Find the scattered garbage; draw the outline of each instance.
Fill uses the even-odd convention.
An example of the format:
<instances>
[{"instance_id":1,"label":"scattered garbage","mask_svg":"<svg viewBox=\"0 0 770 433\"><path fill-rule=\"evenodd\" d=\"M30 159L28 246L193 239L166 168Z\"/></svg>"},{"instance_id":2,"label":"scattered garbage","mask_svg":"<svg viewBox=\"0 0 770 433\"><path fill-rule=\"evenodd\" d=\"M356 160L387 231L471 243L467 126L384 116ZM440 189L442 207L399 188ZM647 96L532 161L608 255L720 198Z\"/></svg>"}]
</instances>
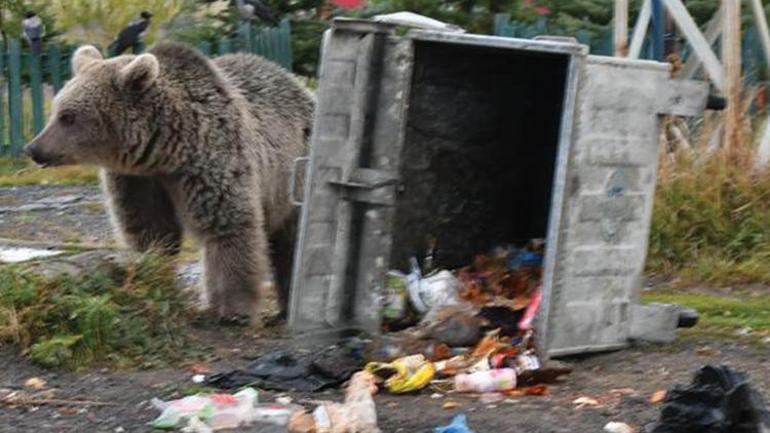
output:
<instances>
[{"instance_id":1,"label":"scattered garbage","mask_svg":"<svg viewBox=\"0 0 770 433\"><path fill-rule=\"evenodd\" d=\"M24 387L31 390L41 390L47 387L47 383L44 379L37 377L32 377L27 379L24 383Z\"/></svg>"},{"instance_id":2,"label":"scattered garbage","mask_svg":"<svg viewBox=\"0 0 770 433\"><path fill-rule=\"evenodd\" d=\"M648 401L652 404L656 404L660 403L665 400L666 394L667 394L665 390L658 390L653 393Z\"/></svg>"},{"instance_id":3,"label":"scattered garbage","mask_svg":"<svg viewBox=\"0 0 770 433\"><path fill-rule=\"evenodd\" d=\"M430 276L423 278L422 272L416 259L412 258L410 261L411 271L407 276L407 286L411 302L418 312L425 314L432 308L447 305L455 305L459 303L459 294L462 284L452 273L446 270L442 270Z\"/></svg>"},{"instance_id":4,"label":"scattered garbage","mask_svg":"<svg viewBox=\"0 0 770 433\"><path fill-rule=\"evenodd\" d=\"M154 399L150 403L163 412L151 423L152 427L159 429L169 429L183 427L183 431L198 433L203 433L226 429L231 429L258 423L283 426L287 425L291 416L296 412L301 411L302 407L295 405L265 404L257 404L258 392L252 388L246 388L234 394L198 394L177 400L165 401Z\"/></svg>"},{"instance_id":5,"label":"scattered garbage","mask_svg":"<svg viewBox=\"0 0 770 433\"><path fill-rule=\"evenodd\" d=\"M432 398L441 398L450 393L478 393L480 402L491 407L512 397L546 395L550 384L572 371L569 367L543 364L537 353L534 322L542 300L541 275L543 243L532 240L524 249L499 248L489 253L476 256L471 265L454 271L435 269L431 253L422 270L415 258L411 260L408 274L397 271L388 272L382 311L386 329L400 328L398 332L375 336L365 340L347 341L316 351L278 350L259 357L244 369L209 376L204 383L226 389L251 386L282 391L315 392L350 380L344 403L319 402L314 410L296 410L287 397L277 397L278 404L272 423L286 422L289 433L379 433L373 395L380 385L389 392L397 394L415 392L432 387ZM195 396L167 414L162 425L179 425L179 419L189 419L191 431L236 424L245 420L264 422L252 403L230 404L231 417L215 424L211 422L222 409L208 402L211 396ZM463 416L455 419L449 426L438 428L437 432L470 432ZM576 407L599 406L599 402L586 396L575 400ZM457 410L462 404L446 399L441 406L446 410Z\"/></svg>"},{"instance_id":6,"label":"scattered garbage","mask_svg":"<svg viewBox=\"0 0 770 433\"><path fill-rule=\"evenodd\" d=\"M446 401L441 407L445 410L453 410L462 406L460 403L456 401Z\"/></svg>"},{"instance_id":7,"label":"scattered garbage","mask_svg":"<svg viewBox=\"0 0 770 433\"><path fill-rule=\"evenodd\" d=\"M180 427L191 418L195 418L206 423L209 427L214 428L214 424L219 425L223 424L228 425L238 421L233 427L238 427L243 420L241 416L253 407L257 398L257 391L252 388L247 388L234 395L226 394L214 394L208 395L198 394L171 401L163 401L154 397L151 402L155 408L162 411L159 417L150 423L154 428L165 429Z\"/></svg>"},{"instance_id":8,"label":"scattered garbage","mask_svg":"<svg viewBox=\"0 0 770 433\"><path fill-rule=\"evenodd\" d=\"M515 369L505 368L466 374L459 374L455 376L455 390L459 392L468 392L485 393L510 390L516 388L516 373Z\"/></svg>"},{"instance_id":9,"label":"scattered garbage","mask_svg":"<svg viewBox=\"0 0 770 433\"><path fill-rule=\"evenodd\" d=\"M197 384L201 384L205 382L206 378L206 376L202 374L195 374L197 375L193 375L191 379L193 383Z\"/></svg>"},{"instance_id":10,"label":"scattered garbage","mask_svg":"<svg viewBox=\"0 0 770 433\"><path fill-rule=\"evenodd\" d=\"M409 294L407 287L407 276L403 273L399 271L391 271L387 273L383 299L382 314L383 325L389 330L396 330L412 324L416 323L418 315L410 305Z\"/></svg>"},{"instance_id":11,"label":"scattered garbage","mask_svg":"<svg viewBox=\"0 0 770 433\"><path fill-rule=\"evenodd\" d=\"M619 422L609 422L604 426L603 431L610 433L634 433L635 430L632 427L625 423Z\"/></svg>"},{"instance_id":12,"label":"scattered garbage","mask_svg":"<svg viewBox=\"0 0 770 433\"><path fill-rule=\"evenodd\" d=\"M347 389L344 403L322 402L312 414L304 411L293 414L288 423L288 433L380 433L377 423L376 409L372 396L376 391L375 377L372 373L365 371L354 373Z\"/></svg>"},{"instance_id":13,"label":"scattered garbage","mask_svg":"<svg viewBox=\"0 0 770 433\"><path fill-rule=\"evenodd\" d=\"M416 354L420 354L430 361L436 361L450 357L452 354L450 347L443 343L428 339L421 339L415 336L406 334L401 335L381 336L376 337L368 344L364 350L364 356L368 361L377 362L389 362L396 359Z\"/></svg>"},{"instance_id":14,"label":"scattered garbage","mask_svg":"<svg viewBox=\"0 0 770 433\"><path fill-rule=\"evenodd\" d=\"M360 353L361 348L357 346L357 342L352 339L346 342L330 346L320 351L304 352L285 350L280 350L269 353L258 358L245 368L209 376L205 383L223 389L231 389L251 385L266 389L282 391L292 391L315 392L328 387L340 385L351 377L363 364Z\"/></svg>"},{"instance_id":15,"label":"scattered garbage","mask_svg":"<svg viewBox=\"0 0 770 433\"><path fill-rule=\"evenodd\" d=\"M466 415L462 414L458 414L452 421L449 425L443 427L439 427L434 429L434 433L474 433L467 425L467 420Z\"/></svg>"},{"instance_id":16,"label":"scattered garbage","mask_svg":"<svg viewBox=\"0 0 770 433\"><path fill-rule=\"evenodd\" d=\"M586 407L596 407L600 406L599 401L593 398L583 396L585 397L580 397L575 399L572 403L576 406L576 409L582 409Z\"/></svg>"},{"instance_id":17,"label":"scattered garbage","mask_svg":"<svg viewBox=\"0 0 770 433\"><path fill-rule=\"evenodd\" d=\"M64 253L62 251L47 249L7 246L0 246L0 263L17 263L39 258L55 256Z\"/></svg>"},{"instance_id":18,"label":"scattered garbage","mask_svg":"<svg viewBox=\"0 0 770 433\"><path fill-rule=\"evenodd\" d=\"M470 314L452 307L444 307L440 309L436 315L435 322L427 328L428 336L434 340L439 341L451 347L467 347L475 345L484 335L483 330L485 324L487 323L484 318Z\"/></svg>"},{"instance_id":19,"label":"scattered garbage","mask_svg":"<svg viewBox=\"0 0 770 433\"><path fill-rule=\"evenodd\" d=\"M371 19L378 22L392 23L391 24L411 27L462 33L465 31L460 27L440 21L421 15L412 12L404 11L387 14L375 15Z\"/></svg>"},{"instance_id":20,"label":"scattered garbage","mask_svg":"<svg viewBox=\"0 0 770 433\"><path fill-rule=\"evenodd\" d=\"M691 384L684 386L678 385L668 391L661 409L660 421L649 426L646 430L653 433L671 433L689 431L716 433L762 433L770 430L770 414L760 394L749 384L747 375L725 366L717 367L708 365L701 368L695 375Z\"/></svg>"},{"instance_id":21,"label":"scattered garbage","mask_svg":"<svg viewBox=\"0 0 770 433\"><path fill-rule=\"evenodd\" d=\"M390 375L385 381L385 385L388 390L393 393L406 393L419 390L427 386L433 378L435 374L435 368L433 364L425 359L424 355L415 355L399 359L389 363L371 363L366 366L366 371L373 373L386 373Z\"/></svg>"}]
</instances>

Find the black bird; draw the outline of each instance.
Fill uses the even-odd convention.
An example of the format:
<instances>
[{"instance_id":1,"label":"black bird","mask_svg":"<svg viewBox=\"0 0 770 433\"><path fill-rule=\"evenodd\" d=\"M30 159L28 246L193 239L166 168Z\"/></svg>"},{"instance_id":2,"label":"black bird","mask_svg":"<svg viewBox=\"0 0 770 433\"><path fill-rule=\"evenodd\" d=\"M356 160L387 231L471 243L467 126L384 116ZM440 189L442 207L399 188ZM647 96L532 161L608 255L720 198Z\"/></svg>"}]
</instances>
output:
<instances>
[{"instance_id":1,"label":"black bird","mask_svg":"<svg viewBox=\"0 0 770 433\"><path fill-rule=\"evenodd\" d=\"M243 19L251 20L252 19L257 18L274 26L278 25L279 21L269 8L260 0L234 0L234 3L239 13Z\"/></svg>"},{"instance_id":2,"label":"black bird","mask_svg":"<svg viewBox=\"0 0 770 433\"><path fill-rule=\"evenodd\" d=\"M131 46L136 54L137 49L137 45L141 42L146 31L150 24L151 19L153 15L149 12L143 11L138 19L132 21L123 29L122 29L117 38L109 47L111 54L116 56L121 54Z\"/></svg>"}]
</instances>

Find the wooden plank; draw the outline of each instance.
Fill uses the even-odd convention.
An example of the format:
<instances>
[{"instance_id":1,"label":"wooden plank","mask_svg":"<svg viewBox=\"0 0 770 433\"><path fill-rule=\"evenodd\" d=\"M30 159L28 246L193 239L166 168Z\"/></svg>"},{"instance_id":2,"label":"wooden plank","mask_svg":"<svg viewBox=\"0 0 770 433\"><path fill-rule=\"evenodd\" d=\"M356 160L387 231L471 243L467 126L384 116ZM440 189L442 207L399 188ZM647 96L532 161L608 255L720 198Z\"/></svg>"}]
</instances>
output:
<instances>
[{"instance_id":1,"label":"wooden plank","mask_svg":"<svg viewBox=\"0 0 770 433\"><path fill-rule=\"evenodd\" d=\"M615 0L614 15L614 56L619 57L626 57L628 53L628 0Z\"/></svg>"},{"instance_id":2,"label":"wooden plank","mask_svg":"<svg viewBox=\"0 0 770 433\"><path fill-rule=\"evenodd\" d=\"M721 6L706 25L706 29L704 35L710 47L714 45L721 34L722 27L723 13ZM700 58L696 55L692 54L688 58L679 75L681 77L687 79L692 79L695 75L701 65Z\"/></svg>"},{"instance_id":3,"label":"wooden plank","mask_svg":"<svg viewBox=\"0 0 770 433\"><path fill-rule=\"evenodd\" d=\"M633 32L632 40L629 49L629 58L634 59L638 59L640 56L651 17L651 0L643 0L643 4L637 19Z\"/></svg>"},{"instance_id":4,"label":"wooden plank","mask_svg":"<svg viewBox=\"0 0 770 433\"><path fill-rule=\"evenodd\" d=\"M30 52L27 56L28 62L28 68L30 79L30 89L32 104L32 117L33 115L32 129L33 135L37 135L43 129L45 120L44 115L44 106L41 57Z\"/></svg>"},{"instance_id":5,"label":"wooden plank","mask_svg":"<svg viewBox=\"0 0 770 433\"><path fill-rule=\"evenodd\" d=\"M699 57L703 63L705 69L710 80L719 91L725 92L725 79L721 64L719 60L712 50L710 45L699 29L687 10L681 0L662 0L680 30L684 35L692 47L695 55ZM730 1L725 0L726 3L735 3L735 0Z\"/></svg>"},{"instance_id":6,"label":"wooden plank","mask_svg":"<svg viewBox=\"0 0 770 433\"><path fill-rule=\"evenodd\" d=\"M62 86L63 80L61 68L61 50L59 44L50 44L48 48L48 70L51 81L53 87L54 93L58 93Z\"/></svg>"},{"instance_id":7,"label":"wooden plank","mask_svg":"<svg viewBox=\"0 0 770 433\"><path fill-rule=\"evenodd\" d=\"M740 2L736 0L723 0L724 15L723 20L722 45L722 54L724 66L724 83L723 90L727 100L727 105L725 111L725 133L723 145L728 150L740 143L739 133L740 129L741 107L740 101L741 87L741 31ZM708 65L704 61L704 67Z\"/></svg>"},{"instance_id":8,"label":"wooden plank","mask_svg":"<svg viewBox=\"0 0 770 433\"><path fill-rule=\"evenodd\" d=\"M22 88L21 83L21 47L18 39L10 39L8 47L8 63L9 85L9 107L11 152L15 154L19 152L23 144Z\"/></svg>"},{"instance_id":9,"label":"wooden plank","mask_svg":"<svg viewBox=\"0 0 770 433\"><path fill-rule=\"evenodd\" d=\"M768 23L761 0L751 0L751 3L756 24L757 29L765 57L765 62L767 67L770 67L770 32L768 29Z\"/></svg>"}]
</instances>

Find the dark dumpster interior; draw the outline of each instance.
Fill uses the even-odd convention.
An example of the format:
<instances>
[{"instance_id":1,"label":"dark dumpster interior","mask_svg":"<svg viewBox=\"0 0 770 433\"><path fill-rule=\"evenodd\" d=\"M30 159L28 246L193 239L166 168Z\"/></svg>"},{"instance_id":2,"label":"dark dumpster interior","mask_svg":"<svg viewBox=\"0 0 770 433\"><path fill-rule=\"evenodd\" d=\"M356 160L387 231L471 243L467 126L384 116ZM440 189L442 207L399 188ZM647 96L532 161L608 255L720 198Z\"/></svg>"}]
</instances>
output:
<instances>
[{"instance_id":1,"label":"dark dumpster interior","mask_svg":"<svg viewBox=\"0 0 770 433\"><path fill-rule=\"evenodd\" d=\"M467 45L417 41L402 160L401 187L397 204L391 266L407 270L409 256L422 257L434 241L437 248L436 265L451 269L468 264L474 255L502 244L522 244L532 238L545 238L548 223L569 56L526 50L513 50Z\"/></svg>"}]
</instances>

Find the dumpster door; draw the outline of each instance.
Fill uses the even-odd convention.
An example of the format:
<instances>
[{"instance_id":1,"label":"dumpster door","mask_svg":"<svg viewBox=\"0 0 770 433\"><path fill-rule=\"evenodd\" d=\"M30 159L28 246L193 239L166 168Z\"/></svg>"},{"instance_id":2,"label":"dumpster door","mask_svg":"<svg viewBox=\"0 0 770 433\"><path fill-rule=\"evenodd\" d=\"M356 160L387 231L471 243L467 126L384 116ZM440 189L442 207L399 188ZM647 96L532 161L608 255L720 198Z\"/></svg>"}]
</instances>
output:
<instances>
[{"instance_id":1,"label":"dumpster door","mask_svg":"<svg viewBox=\"0 0 770 433\"><path fill-rule=\"evenodd\" d=\"M294 332L341 328L351 325L372 332L378 331L380 326L379 301L389 261L392 225L400 154L404 130L404 117L412 55L411 40L394 37L390 25L354 20L337 20L329 33L325 35L310 159L296 251L288 325Z\"/></svg>"},{"instance_id":2,"label":"dumpster door","mask_svg":"<svg viewBox=\"0 0 770 433\"><path fill-rule=\"evenodd\" d=\"M563 167L557 173L549 232L552 250L547 253L544 277L544 302L540 317L540 347L546 347L548 356L614 349L627 345L631 304L638 302L643 269L645 263L659 155L662 114L693 116L704 110L708 88L705 83L669 79L668 65L655 62L588 56L577 76L577 101L570 149L564 149Z\"/></svg>"}]
</instances>

